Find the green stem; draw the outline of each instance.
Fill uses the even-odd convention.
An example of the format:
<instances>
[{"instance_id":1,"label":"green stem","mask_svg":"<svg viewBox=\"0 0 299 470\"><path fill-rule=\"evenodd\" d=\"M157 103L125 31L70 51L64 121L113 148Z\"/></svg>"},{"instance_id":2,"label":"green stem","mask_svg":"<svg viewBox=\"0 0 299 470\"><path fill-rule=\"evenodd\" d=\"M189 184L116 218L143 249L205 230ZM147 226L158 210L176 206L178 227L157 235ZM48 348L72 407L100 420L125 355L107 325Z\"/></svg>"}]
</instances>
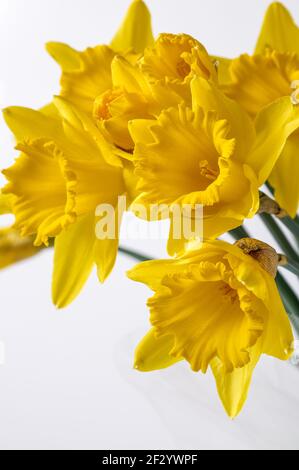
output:
<instances>
[{"instance_id":1,"label":"green stem","mask_svg":"<svg viewBox=\"0 0 299 470\"><path fill-rule=\"evenodd\" d=\"M296 219L293 219L287 216L288 217L280 218L279 219L292 233L294 237L298 247L299 247L299 223L296 222Z\"/></svg>"},{"instance_id":2,"label":"green stem","mask_svg":"<svg viewBox=\"0 0 299 470\"><path fill-rule=\"evenodd\" d=\"M295 218L292 218L288 216L279 219L293 234L296 240L298 247L299 245L299 217L297 214ZM270 192L273 197L274 195L274 190L271 185L267 181L266 185Z\"/></svg>"},{"instance_id":3,"label":"green stem","mask_svg":"<svg viewBox=\"0 0 299 470\"><path fill-rule=\"evenodd\" d=\"M297 276L299 276L299 262L296 261L288 258L287 260L287 264L282 264L280 265L281 267L286 269L291 272Z\"/></svg>"},{"instance_id":4,"label":"green stem","mask_svg":"<svg viewBox=\"0 0 299 470\"><path fill-rule=\"evenodd\" d=\"M299 261L299 257L297 253L293 248L287 238L271 215L264 213L258 214L264 223L283 251L287 257L296 261Z\"/></svg>"},{"instance_id":5,"label":"green stem","mask_svg":"<svg viewBox=\"0 0 299 470\"><path fill-rule=\"evenodd\" d=\"M129 249L123 247L119 247L119 252L132 258L136 259L136 260L141 262L151 260L152 258L147 255L139 253Z\"/></svg>"},{"instance_id":6,"label":"green stem","mask_svg":"<svg viewBox=\"0 0 299 470\"><path fill-rule=\"evenodd\" d=\"M242 238L246 238L251 237L242 225L230 231L229 230L229 234L237 241Z\"/></svg>"},{"instance_id":7,"label":"green stem","mask_svg":"<svg viewBox=\"0 0 299 470\"><path fill-rule=\"evenodd\" d=\"M277 273L276 280L277 286L278 288L287 312L292 322L297 333L299 334L299 300L290 287L287 282L280 273Z\"/></svg>"}]
</instances>

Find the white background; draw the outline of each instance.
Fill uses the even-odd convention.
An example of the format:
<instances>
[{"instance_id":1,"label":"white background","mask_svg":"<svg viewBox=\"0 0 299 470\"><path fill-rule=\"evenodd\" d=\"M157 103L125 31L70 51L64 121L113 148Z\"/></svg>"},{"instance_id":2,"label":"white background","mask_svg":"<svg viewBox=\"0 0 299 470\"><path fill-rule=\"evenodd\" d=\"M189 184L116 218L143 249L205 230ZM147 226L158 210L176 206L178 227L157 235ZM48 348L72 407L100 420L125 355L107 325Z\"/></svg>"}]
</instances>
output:
<instances>
[{"instance_id":1,"label":"white background","mask_svg":"<svg viewBox=\"0 0 299 470\"><path fill-rule=\"evenodd\" d=\"M99 286L94 274L79 298L66 311L57 311L50 303L52 255L50 251L0 273L0 339L5 345L5 364L0 367L0 449L7 449L221 449L283 449L299 447L299 368L266 357L258 365L248 401L241 416L233 422L227 418L219 402L212 377L191 373L185 363L164 371L144 375L132 370L133 349L148 327L148 313L144 303L150 291L126 279L125 272L134 263L121 255L113 274L104 286ZM23 105L37 108L51 99L51 95L58 92L59 69L44 50L43 44L50 40L64 41L77 48L108 42L112 37L128 5L130 0L0 0L0 106ZM232 57L253 49L268 0L148 0L155 32L188 32L203 42L211 53ZM14 155L12 137L0 120L0 155L2 168L10 164ZM165 254L163 243L151 242L131 242L142 250L156 256ZM284 1L299 22L299 6L297 0ZM252 233L270 243L271 238L250 221Z\"/></svg>"}]
</instances>

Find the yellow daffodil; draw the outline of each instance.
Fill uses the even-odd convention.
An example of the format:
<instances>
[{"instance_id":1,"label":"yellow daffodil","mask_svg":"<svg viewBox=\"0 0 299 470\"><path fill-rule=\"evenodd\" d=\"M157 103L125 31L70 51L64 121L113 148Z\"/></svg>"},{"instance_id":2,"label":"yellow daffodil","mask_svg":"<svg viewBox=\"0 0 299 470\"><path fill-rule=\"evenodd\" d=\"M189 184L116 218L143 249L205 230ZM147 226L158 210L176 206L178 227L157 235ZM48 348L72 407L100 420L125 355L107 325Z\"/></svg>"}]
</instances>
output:
<instances>
[{"instance_id":1,"label":"yellow daffodil","mask_svg":"<svg viewBox=\"0 0 299 470\"><path fill-rule=\"evenodd\" d=\"M298 104L299 72L299 30L287 10L279 3L273 3L269 8L266 14L263 27L258 40L255 54L251 56L246 54L242 55L237 59L233 60L230 65L230 74L231 82L225 86L225 90L228 95L239 102L254 119L262 108L284 96L291 96L294 104ZM284 148L270 176L269 180L275 190L275 196L278 202L293 218L296 214L299 202L299 187L297 183L299 176L299 161L297 157L297 148L299 144L299 132L294 132L288 139Z\"/></svg>"},{"instance_id":2,"label":"yellow daffodil","mask_svg":"<svg viewBox=\"0 0 299 470\"><path fill-rule=\"evenodd\" d=\"M178 86L190 81L195 74L204 78L217 81L217 72L214 64L203 45L198 41L192 37L186 34L161 34L158 38L153 48L149 48L145 49L144 54L141 60L141 70L154 82L161 80L164 82ZM183 91L183 95L187 93Z\"/></svg>"},{"instance_id":3,"label":"yellow daffodil","mask_svg":"<svg viewBox=\"0 0 299 470\"><path fill-rule=\"evenodd\" d=\"M195 39L185 34L160 34L153 46L145 49L144 54L136 63L131 63L123 57L117 56L112 60L111 67L113 88L99 95L95 101L94 108L94 117L99 125L105 130L108 139L120 147L128 151L134 149L134 144L128 130L128 122L133 119L141 118L146 119L158 116L163 108L167 108L182 102L191 103L190 82L193 76L197 75L216 82L217 78L216 69L204 46Z\"/></svg>"},{"instance_id":4,"label":"yellow daffodil","mask_svg":"<svg viewBox=\"0 0 299 470\"><path fill-rule=\"evenodd\" d=\"M128 130L128 122L135 118L149 118L152 116L150 107L151 99L149 87L139 72L137 67L135 67L122 57L118 56L112 61L112 78L113 88L99 95L94 102L93 111L93 116L98 126L105 132L106 138L116 145L128 152L132 151L134 144ZM129 154L127 158L131 158Z\"/></svg>"},{"instance_id":5,"label":"yellow daffodil","mask_svg":"<svg viewBox=\"0 0 299 470\"><path fill-rule=\"evenodd\" d=\"M47 50L62 68L61 93L63 98L41 109L39 113L27 109L11 108L5 111L6 121L14 133L18 143L17 148L22 154L13 167L4 172L9 182L0 201L2 211L5 202L14 192L16 197L12 210L16 216L15 228L3 231L1 235L1 250L7 250L7 256L3 257L2 265L9 264L5 260L24 257L39 250L33 244L32 234L36 234L35 245L48 244L48 237L56 237L53 283L53 301L60 308L70 303L80 291L92 268L93 262L97 263L99 280L103 281L109 274L114 264L119 240L95 240L95 207L102 202L116 205L117 196L127 191L132 199L135 184L129 162L120 162L101 134L83 112L92 117L95 97L112 89L111 62L121 52L133 63L144 48L153 44L150 13L142 0L134 0L119 30L112 41L111 46L101 45L80 52L63 43L48 43ZM17 251L13 255L13 242Z\"/></svg>"},{"instance_id":6,"label":"yellow daffodil","mask_svg":"<svg viewBox=\"0 0 299 470\"><path fill-rule=\"evenodd\" d=\"M153 45L154 41L151 25L151 15L143 0L133 0L129 8L124 20L112 41L110 46L102 45L88 48L84 51L80 52L65 44L56 42L47 43L47 50L62 69L60 94L82 111L94 117L106 134L106 138L111 140L112 134L112 142L127 151L131 149L132 142L127 129L127 122L134 117L149 117L144 108L145 98L141 97L135 93L123 93L117 103L114 99L119 92L111 89L114 87L112 72L112 65L113 59L120 59L121 54L134 64L145 48ZM136 184L133 175L133 168L129 161L124 164L124 172L125 180L128 184L128 192L134 196ZM56 108L51 104L42 109L43 114L55 116ZM121 120L117 117L120 112L122 116ZM111 100L115 101L112 107ZM132 115L133 109L136 114Z\"/></svg>"},{"instance_id":7,"label":"yellow daffodil","mask_svg":"<svg viewBox=\"0 0 299 470\"><path fill-rule=\"evenodd\" d=\"M261 256L258 255L259 242L255 241L252 257L250 252L222 241L210 241L202 244L200 248L189 252L175 259L149 261L138 265L127 274L132 279L146 284L154 291L154 295L148 302L151 323L153 328L141 342L136 351L135 366L137 370L148 371L168 367L183 359L188 361L193 371L205 373L210 365L215 377L219 395L229 416L234 417L240 412L246 399L254 369L261 355L266 354L282 360L287 360L292 352L293 335L290 324L277 290L274 279L265 269L270 264L263 250L265 244L261 244Z\"/></svg>"},{"instance_id":8,"label":"yellow daffodil","mask_svg":"<svg viewBox=\"0 0 299 470\"><path fill-rule=\"evenodd\" d=\"M111 47L104 45L99 45L95 47L90 47L81 53L64 43L51 42L46 45L47 49L50 54L60 66L62 70L61 83L61 90L60 94L74 104L81 110L89 114L92 113L94 101L96 97L112 88L111 63L114 57L118 54L122 53L126 55L143 52L144 48L151 45L154 41L151 28L151 21L150 14L146 6L142 0L134 0L130 7L122 25L111 43Z\"/></svg>"},{"instance_id":9,"label":"yellow daffodil","mask_svg":"<svg viewBox=\"0 0 299 470\"><path fill-rule=\"evenodd\" d=\"M111 77L111 63L115 53L111 48L105 45L100 45L93 48L89 48L82 52L77 51L66 44L58 43L47 43L47 50L62 68L61 85L61 89L60 94L82 110L90 115L92 112L94 99L101 93L111 88L112 84Z\"/></svg>"},{"instance_id":10,"label":"yellow daffodil","mask_svg":"<svg viewBox=\"0 0 299 470\"><path fill-rule=\"evenodd\" d=\"M15 227L24 237L36 234L35 246L47 245L49 237L55 237L55 249L53 283L53 302L59 307L63 307L70 303L81 290L95 262L97 264L99 280L103 281L109 274L114 264L118 248L118 238L106 240L97 239L95 233L95 210L99 204L106 203L116 206L118 196L125 193L122 168L122 164L114 148L106 142L98 129L87 116L61 98L56 98L55 103L61 119L46 117L40 112L24 108L8 108L4 113L5 120L17 139L17 149L22 153L12 167L3 172L9 182L2 192L14 195L13 210L16 218Z\"/></svg>"},{"instance_id":11,"label":"yellow daffodil","mask_svg":"<svg viewBox=\"0 0 299 470\"><path fill-rule=\"evenodd\" d=\"M204 238L216 237L228 230L240 225L245 218L253 216L258 208L258 189L266 180L279 156L288 136L299 127L299 108L293 105L289 98L283 98L260 112L254 125L244 110L235 102L226 97L211 81L196 77L191 81L192 109L184 104L164 110L156 120L133 120L130 124L130 132L135 144L134 158L135 172L139 179L138 189L141 195L134 202L145 206L165 204L169 206L187 204L191 205L200 204L204 206L203 232ZM170 255L179 252L184 241L173 240L171 231L169 245Z\"/></svg>"}]
</instances>

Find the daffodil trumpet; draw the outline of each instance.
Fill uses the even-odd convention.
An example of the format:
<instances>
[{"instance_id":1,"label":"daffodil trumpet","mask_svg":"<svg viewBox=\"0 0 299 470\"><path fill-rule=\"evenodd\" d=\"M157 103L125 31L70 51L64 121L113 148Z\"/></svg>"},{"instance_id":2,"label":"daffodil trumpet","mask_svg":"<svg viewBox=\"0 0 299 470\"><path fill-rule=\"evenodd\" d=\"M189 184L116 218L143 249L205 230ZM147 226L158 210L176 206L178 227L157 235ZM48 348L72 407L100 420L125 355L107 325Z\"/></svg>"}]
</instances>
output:
<instances>
[{"instance_id":1,"label":"daffodil trumpet","mask_svg":"<svg viewBox=\"0 0 299 470\"><path fill-rule=\"evenodd\" d=\"M154 292L154 296L148 301L152 329L136 349L135 366L139 371L148 371L168 367L183 359L189 363L193 371L206 373L209 366L214 374L220 398L229 416L234 417L238 415L246 400L253 372L262 353L271 355L281 360L287 360L292 353L293 336L290 324L277 290L274 279L277 270L278 256L274 249L260 241L246 238L241 240L234 246L222 241L204 242L201 247L172 260L159 260L142 263L128 272L128 276L135 281L146 283Z\"/></svg>"}]
</instances>

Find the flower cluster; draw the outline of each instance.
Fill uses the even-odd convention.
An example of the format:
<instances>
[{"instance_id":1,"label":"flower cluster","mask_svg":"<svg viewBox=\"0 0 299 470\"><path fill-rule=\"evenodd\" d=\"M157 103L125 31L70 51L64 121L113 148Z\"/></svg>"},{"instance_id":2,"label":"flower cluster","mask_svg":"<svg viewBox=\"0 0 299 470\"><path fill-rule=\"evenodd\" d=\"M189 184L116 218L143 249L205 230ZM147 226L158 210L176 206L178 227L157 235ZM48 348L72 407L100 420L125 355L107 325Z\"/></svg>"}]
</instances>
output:
<instances>
[{"instance_id":1,"label":"flower cluster","mask_svg":"<svg viewBox=\"0 0 299 470\"><path fill-rule=\"evenodd\" d=\"M209 366L214 373L220 397L229 416L236 416L244 404L254 368L263 353L285 360L291 356L293 337L290 324L274 280L279 259L275 251L257 240L245 239L234 245L216 239L226 232L240 227L245 219L252 218L260 209L260 187L268 181L273 189L277 203L291 219L296 217L299 199L299 163L297 149L299 142L299 108L296 101L299 84L299 30L283 6L277 3L270 5L254 54L231 60L212 57L198 40L186 34L164 33L153 39L150 15L142 0L134 0L121 27L109 46L99 45L80 52L63 43L48 43L47 50L61 68L61 90L51 103L38 111L26 108L12 107L4 110L4 117L17 142L16 148L20 153L13 166L3 171L7 181L0 197L0 213L11 212L15 215L15 225L0 236L6 241L0 249L6 256L3 266L33 254L43 246L54 245L53 302L58 308L67 307L79 293L95 264L100 282L105 280L113 268L119 248L119 232L123 213L118 208L119 197L126 196L128 203L126 209L147 220L171 218L167 253L173 258L142 263L129 272L130 278L147 284L155 293L148 303L152 328L136 349L135 367L142 371L164 368L184 359L190 363L192 370L206 372ZM202 233L176 237L174 229L178 216L174 208L181 208L180 221L184 220L184 206L191 206L191 219L197 219L197 208L202 207ZM115 237L97 237L96 227L102 216L99 205L111 205L114 209ZM152 212L152 207L164 208ZM139 206L145 208L141 216Z\"/></svg>"}]
</instances>

